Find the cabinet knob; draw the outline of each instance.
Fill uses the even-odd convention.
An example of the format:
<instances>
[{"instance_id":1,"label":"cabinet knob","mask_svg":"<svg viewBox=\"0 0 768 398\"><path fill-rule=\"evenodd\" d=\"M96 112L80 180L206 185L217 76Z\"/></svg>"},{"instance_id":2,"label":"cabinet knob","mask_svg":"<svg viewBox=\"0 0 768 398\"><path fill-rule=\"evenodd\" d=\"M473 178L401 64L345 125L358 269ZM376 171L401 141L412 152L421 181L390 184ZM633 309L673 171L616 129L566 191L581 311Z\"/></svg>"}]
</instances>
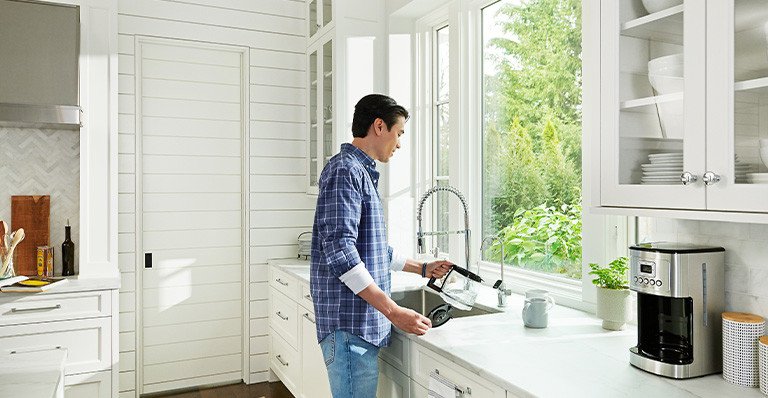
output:
<instances>
[{"instance_id":1,"label":"cabinet knob","mask_svg":"<svg viewBox=\"0 0 768 398\"><path fill-rule=\"evenodd\" d=\"M688 185L696 182L698 178L697 177L696 175L689 172L685 172L681 174L680 178L683 185Z\"/></svg>"},{"instance_id":2,"label":"cabinet knob","mask_svg":"<svg viewBox=\"0 0 768 398\"><path fill-rule=\"evenodd\" d=\"M720 181L721 177L713 172L707 171L703 176L703 180L706 185L711 185L715 184Z\"/></svg>"}]
</instances>

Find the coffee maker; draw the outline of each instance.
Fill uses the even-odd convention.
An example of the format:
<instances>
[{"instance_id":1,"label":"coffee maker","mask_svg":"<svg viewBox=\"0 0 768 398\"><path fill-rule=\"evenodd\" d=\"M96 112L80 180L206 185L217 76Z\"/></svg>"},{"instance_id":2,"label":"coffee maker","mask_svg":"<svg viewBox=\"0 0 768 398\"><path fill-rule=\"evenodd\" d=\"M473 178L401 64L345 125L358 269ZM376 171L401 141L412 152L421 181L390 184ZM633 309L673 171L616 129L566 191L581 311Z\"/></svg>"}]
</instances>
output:
<instances>
[{"instance_id":1,"label":"coffee maker","mask_svg":"<svg viewBox=\"0 0 768 398\"><path fill-rule=\"evenodd\" d=\"M678 379L690 378L720 372L722 368L722 326L720 317L724 309L724 248L661 242L634 245L630 247L630 289L637 292L638 343L630 349L630 364L651 373Z\"/></svg>"}]
</instances>

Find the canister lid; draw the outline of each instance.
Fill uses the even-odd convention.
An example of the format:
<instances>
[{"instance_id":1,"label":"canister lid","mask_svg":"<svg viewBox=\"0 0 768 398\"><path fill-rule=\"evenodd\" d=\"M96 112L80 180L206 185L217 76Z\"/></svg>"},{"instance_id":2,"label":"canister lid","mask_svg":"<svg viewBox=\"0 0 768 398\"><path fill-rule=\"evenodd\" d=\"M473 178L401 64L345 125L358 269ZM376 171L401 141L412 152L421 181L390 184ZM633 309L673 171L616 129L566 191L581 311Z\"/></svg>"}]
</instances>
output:
<instances>
[{"instance_id":1,"label":"canister lid","mask_svg":"<svg viewBox=\"0 0 768 398\"><path fill-rule=\"evenodd\" d=\"M758 315L753 314L749 313L737 312L723 312L722 315L722 319L741 323L759 324L764 322L764 318Z\"/></svg>"},{"instance_id":2,"label":"canister lid","mask_svg":"<svg viewBox=\"0 0 768 398\"><path fill-rule=\"evenodd\" d=\"M726 250L721 247L716 247L674 242L649 242L647 243L642 243L630 246L630 250L676 254L695 253L722 252Z\"/></svg>"}]
</instances>

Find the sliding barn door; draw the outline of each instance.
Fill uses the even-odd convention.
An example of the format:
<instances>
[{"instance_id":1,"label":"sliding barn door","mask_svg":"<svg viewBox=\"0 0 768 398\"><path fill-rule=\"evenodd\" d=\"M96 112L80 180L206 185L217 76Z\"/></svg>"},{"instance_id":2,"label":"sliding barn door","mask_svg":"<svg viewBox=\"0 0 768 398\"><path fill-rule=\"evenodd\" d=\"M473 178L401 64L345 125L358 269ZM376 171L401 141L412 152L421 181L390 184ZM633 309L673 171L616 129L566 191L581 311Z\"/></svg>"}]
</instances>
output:
<instances>
[{"instance_id":1,"label":"sliding barn door","mask_svg":"<svg viewBox=\"0 0 768 398\"><path fill-rule=\"evenodd\" d=\"M242 380L243 327L244 207L243 192L245 101L244 54L239 49L176 41L145 38L137 40L137 165L140 217L138 226L143 264L141 307L141 367L144 393Z\"/></svg>"}]
</instances>

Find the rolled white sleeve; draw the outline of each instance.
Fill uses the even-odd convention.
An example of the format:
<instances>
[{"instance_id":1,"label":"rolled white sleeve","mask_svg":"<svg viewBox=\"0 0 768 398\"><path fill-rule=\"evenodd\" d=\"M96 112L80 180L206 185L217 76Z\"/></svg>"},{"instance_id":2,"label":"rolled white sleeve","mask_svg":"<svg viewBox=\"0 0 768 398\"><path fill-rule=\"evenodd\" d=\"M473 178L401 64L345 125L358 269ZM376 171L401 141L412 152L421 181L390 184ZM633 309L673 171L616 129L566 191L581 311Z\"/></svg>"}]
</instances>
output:
<instances>
[{"instance_id":1,"label":"rolled white sleeve","mask_svg":"<svg viewBox=\"0 0 768 398\"><path fill-rule=\"evenodd\" d=\"M361 262L339 277L340 281L346 285L354 294L357 294L374 282L372 276L366 268L364 263Z\"/></svg>"},{"instance_id":2,"label":"rolled white sleeve","mask_svg":"<svg viewBox=\"0 0 768 398\"><path fill-rule=\"evenodd\" d=\"M402 255L399 253L395 251L392 252L392 257L390 265L390 270L395 271L402 271L406 262L407 258L407 257Z\"/></svg>"}]
</instances>

